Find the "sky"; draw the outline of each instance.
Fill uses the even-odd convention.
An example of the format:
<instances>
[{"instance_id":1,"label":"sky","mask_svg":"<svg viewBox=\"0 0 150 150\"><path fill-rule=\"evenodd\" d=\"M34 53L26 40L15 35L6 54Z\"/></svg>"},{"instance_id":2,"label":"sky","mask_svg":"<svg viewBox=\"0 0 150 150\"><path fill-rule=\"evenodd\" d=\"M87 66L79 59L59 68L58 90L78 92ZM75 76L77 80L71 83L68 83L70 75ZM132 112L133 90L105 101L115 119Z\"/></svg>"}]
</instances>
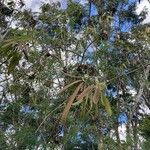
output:
<instances>
[{"instance_id":1,"label":"sky","mask_svg":"<svg viewBox=\"0 0 150 150\"><path fill-rule=\"evenodd\" d=\"M28 8L30 8L34 11L36 12L40 10L39 9L40 5L44 2L51 3L58 2L60 1L61 5L61 6L64 10L67 6L67 0L29 0L25 0L25 2ZM141 14L140 13L143 9L147 9L148 11L147 17L146 18L143 23L150 23L150 2L149 4L148 0L141 0L140 5L137 1L137 8L136 10L137 14ZM74 0L80 2L81 4L85 4L86 2L86 0ZM96 14L96 11L93 9L92 13L93 15ZM94 9L94 6L93 7Z\"/></svg>"},{"instance_id":2,"label":"sky","mask_svg":"<svg viewBox=\"0 0 150 150\"><path fill-rule=\"evenodd\" d=\"M140 4L138 4L136 12L137 12L139 15L141 11L146 8L148 11L147 17L146 18L143 23L150 23L150 2L149 4L148 0L143 0L143 2L142 0Z\"/></svg>"}]
</instances>

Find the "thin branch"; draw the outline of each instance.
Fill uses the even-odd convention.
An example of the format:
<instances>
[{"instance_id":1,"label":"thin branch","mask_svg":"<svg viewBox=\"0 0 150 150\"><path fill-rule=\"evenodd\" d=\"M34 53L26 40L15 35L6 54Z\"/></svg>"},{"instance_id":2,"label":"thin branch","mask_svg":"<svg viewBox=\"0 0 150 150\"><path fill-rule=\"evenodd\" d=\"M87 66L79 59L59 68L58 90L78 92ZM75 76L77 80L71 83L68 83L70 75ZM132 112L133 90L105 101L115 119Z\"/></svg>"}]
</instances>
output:
<instances>
[{"instance_id":1,"label":"thin branch","mask_svg":"<svg viewBox=\"0 0 150 150\"><path fill-rule=\"evenodd\" d=\"M133 116L136 109L138 105L138 103L139 103L143 93L146 82L145 84L146 80L147 81L149 74L150 70L150 66L149 64L146 68L145 73L144 71L144 76L140 78L142 78L141 81L139 90L135 98L134 99L135 105L133 107L132 112L130 118L131 120Z\"/></svg>"},{"instance_id":2,"label":"thin branch","mask_svg":"<svg viewBox=\"0 0 150 150\"><path fill-rule=\"evenodd\" d=\"M72 78L80 78L80 79L84 77L81 76L74 76L74 75L63 72L62 72L64 75Z\"/></svg>"},{"instance_id":3,"label":"thin branch","mask_svg":"<svg viewBox=\"0 0 150 150\"><path fill-rule=\"evenodd\" d=\"M43 124L47 119L50 115L63 105L64 105L65 102L61 104L52 111L47 114L39 126L35 132L36 133L37 133Z\"/></svg>"},{"instance_id":4,"label":"thin branch","mask_svg":"<svg viewBox=\"0 0 150 150\"><path fill-rule=\"evenodd\" d=\"M128 75L137 71L141 69L142 68L144 67L142 66L149 66L150 64L147 64L143 65L135 69L134 69L124 75L126 75ZM121 74L117 76L113 78L112 78L107 82L109 82L122 76L125 74Z\"/></svg>"},{"instance_id":5,"label":"thin branch","mask_svg":"<svg viewBox=\"0 0 150 150\"><path fill-rule=\"evenodd\" d=\"M1 83L2 83L11 79L12 78L9 78L5 79L1 81L0 82Z\"/></svg>"},{"instance_id":6,"label":"thin branch","mask_svg":"<svg viewBox=\"0 0 150 150\"><path fill-rule=\"evenodd\" d=\"M94 39L93 41L89 43L89 45L85 48L82 56L80 64L81 63L82 64L85 57L85 54L88 49L95 41Z\"/></svg>"}]
</instances>

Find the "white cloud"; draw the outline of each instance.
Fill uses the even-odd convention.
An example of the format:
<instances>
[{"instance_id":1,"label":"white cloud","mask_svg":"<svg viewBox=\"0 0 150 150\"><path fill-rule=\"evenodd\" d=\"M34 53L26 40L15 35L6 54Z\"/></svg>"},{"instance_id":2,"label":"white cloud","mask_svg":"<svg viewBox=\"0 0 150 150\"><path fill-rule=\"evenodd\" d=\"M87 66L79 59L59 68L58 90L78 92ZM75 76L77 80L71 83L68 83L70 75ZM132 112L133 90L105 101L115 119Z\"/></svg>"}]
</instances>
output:
<instances>
[{"instance_id":1,"label":"white cloud","mask_svg":"<svg viewBox=\"0 0 150 150\"><path fill-rule=\"evenodd\" d=\"M89 2L86 0L81 0L80 3L80 4L84 5L85 4Z\"/></svg>"},{"instance_id":2,"label":"white cloud","mask_svg":"<svg viewBox=\"0 0 150 150\"><path fill-rule=\"evenodd\" d=\"M148 13L145 20L144 19L143 23L150 23L150 2L147 1L149 0L144 0L140 2L140 5L138 2L137 7L137 11L136 9L137 14L140 14L143 9L147 9Z\"/></svg>"},{"instance_id":3,"label":"white cloud","mask_svg":"<svg viewBox=\"0 0 150 150\"><path fill-rule=\"evenodd\" d=\"M43 0L25 0L26 7L32 9L32 11L37 12L39 11L39 8L43 1L44 3L44 0Z\"/></svg>"},{"instance_id":4,"label":"white cloud","mask_svg":"<svg viewBox=\"0 0 150 150\"><path fill-rule=\"evenodd\" d=\"M66 9L67 7L67 0L25 0L26 7L32 9L32 11L37 12L39 12L39 7L40 9L41 4L46 3L50 3L51 4L60 2L61 6L62 9Z\"/></svg>"}]
</instances>

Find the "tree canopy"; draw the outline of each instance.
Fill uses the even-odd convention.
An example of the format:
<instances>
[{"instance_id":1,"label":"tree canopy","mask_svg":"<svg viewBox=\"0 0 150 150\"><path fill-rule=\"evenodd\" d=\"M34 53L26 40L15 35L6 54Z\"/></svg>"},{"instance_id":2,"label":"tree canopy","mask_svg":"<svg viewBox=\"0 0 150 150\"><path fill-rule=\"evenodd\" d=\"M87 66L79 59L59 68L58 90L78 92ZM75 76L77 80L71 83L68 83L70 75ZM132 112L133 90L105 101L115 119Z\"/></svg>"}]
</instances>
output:
<instances>
[{"instance_id":1,"label":"tree canopy","mask_svg":"<svg viewBox=\"0 0 150 150\"><path fill-rule=\"evenodd\" d=\"M141 24L146 17L147 12L144 10L138 15L136 12L136 5L141 1L119 0L99 0L89 0L83 5L76 1L68 0L66 9L62 9L59 3L46 3L41 4L40 11L36 12L26 8L23 0L6 2L1 0L0 3L0 149L13 150L37 150L60 149L71 150L75 149L88 150L138 150L136 149L148 150L150 143L150 118L148 112L150 108L149 94L150 68L150 24ZM121 139L119 129L122 125L127 130L124 134L125 140Z\"/></svg>"}]
</instances>

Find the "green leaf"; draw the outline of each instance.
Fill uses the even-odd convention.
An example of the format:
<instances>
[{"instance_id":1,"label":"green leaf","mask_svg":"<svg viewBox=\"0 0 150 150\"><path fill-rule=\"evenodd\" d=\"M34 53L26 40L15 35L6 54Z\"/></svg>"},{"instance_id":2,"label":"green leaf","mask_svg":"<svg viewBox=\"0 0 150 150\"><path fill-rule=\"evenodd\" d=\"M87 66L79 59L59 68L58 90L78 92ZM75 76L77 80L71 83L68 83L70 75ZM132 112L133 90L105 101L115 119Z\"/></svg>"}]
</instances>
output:
<instances>
[{"instance_id":1,"label":"green leaf","mask_svg":"<svg viewBox=\"0 0 150 150\"><path fill-rule=\"evenodd\" d=\"M12 40L8 42L1 47L3 48L7 48L13 45L14 44L16 43Z\"/></svg>"},{"instance_id":2,"label":"green leaf","mask_svg":"<svg viewBox=\"0 0 150 150\"><path fill-rule=\"evenodd\" d=\"M17 53L11 57L10 60L8 68L8 74L9 74L14 71L15 68L19 63L21 56L21 55Z\"/></svg>"},{"instance_id":3,"label":"green leaf","mask_svg":"<svg viewBox=\"0 0 150 150\"><path fill-rule=\"evenodd\" d=\"M101 100L102 104L105 108L107 112L109 115L110 117L112 114L112 112L110 103L106 96L105 96L103 92L101 95Z\"/></svg>"}]
</instances>

